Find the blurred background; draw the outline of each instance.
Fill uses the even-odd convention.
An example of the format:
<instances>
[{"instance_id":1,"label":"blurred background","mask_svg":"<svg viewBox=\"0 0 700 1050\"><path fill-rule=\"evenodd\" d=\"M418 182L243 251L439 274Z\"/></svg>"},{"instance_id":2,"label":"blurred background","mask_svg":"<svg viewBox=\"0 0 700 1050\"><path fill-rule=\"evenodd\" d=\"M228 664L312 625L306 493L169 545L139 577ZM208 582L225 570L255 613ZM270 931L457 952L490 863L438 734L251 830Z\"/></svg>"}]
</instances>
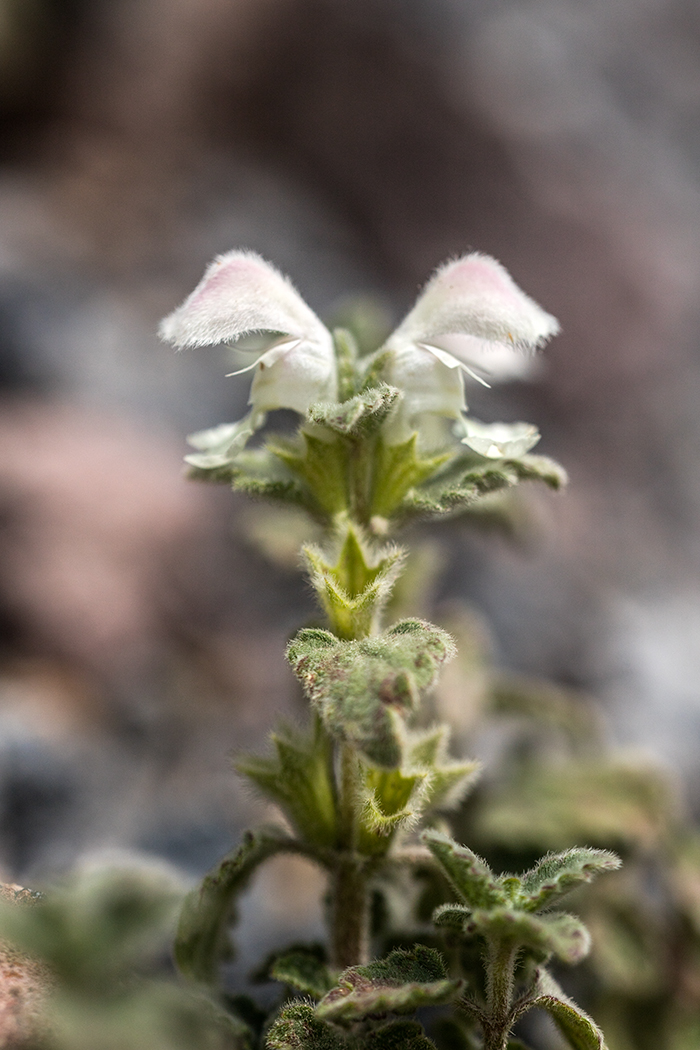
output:
<instances>
[{"instance_id":1,"label":"blurred background","mask_svg":"<svg viewBox=\"0 0 700 1050\"><path fill-rule=\"evenodd\" d=\"M564 497L532 494L529 539L517 547L452 526L446 533L439 598L466 597L488 618L499 664L594 693L605 702L616 742L648 752L683 773L688 806L700 801L700 134L700 7L690 0L513 0L43 0L0 1L0 875L31 882L101 848L155 853L192 874L206 870L259 808L230 775L229 751L257 745L279 712L294 711L294 688L282 655L285 638L311 614L311 600L295 570L273 570L246 538L247 502L227 491L183 482L184 434L243 414L248 378L222 380L227 364L219 350L174 353L155 338L156 323L192 289L212 256L237 246L255 249L287 273L320 316L330 317L348 294L374 294L397 322L437 263L472 248L498 257L524 290L560 319L564 333L549 346L539 379L471 395L480 419L535 421L544 433L540 449L568 467L572 486Z\"/></svg>"}]
</instances>

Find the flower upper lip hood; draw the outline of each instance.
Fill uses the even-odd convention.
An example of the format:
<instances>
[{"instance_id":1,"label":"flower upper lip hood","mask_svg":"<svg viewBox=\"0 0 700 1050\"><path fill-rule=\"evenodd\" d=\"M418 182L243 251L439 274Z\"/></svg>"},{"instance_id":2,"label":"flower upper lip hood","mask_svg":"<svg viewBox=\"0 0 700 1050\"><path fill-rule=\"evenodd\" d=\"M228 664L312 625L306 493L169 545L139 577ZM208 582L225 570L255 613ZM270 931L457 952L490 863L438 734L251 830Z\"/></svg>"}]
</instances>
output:
<instances>
[{"instance_id":1,"label":"flower upper lip hood","mask_svg":"<svg viewBox=\"0 0 700 1050\"><path fill-rule=\"evenodd\" d=\"M528 360L523 351L534 351L560 330L558 322L521 291L501 264L489 256L473 253L447 263L438 269L404 320L389 338L384 348L393 355L388 367L387 380L405 391L407 415L411 416L423 411L432 411L457 418L465 407L462 370L482 382L482 373L496 380L520 377L527 371Z\"/></svg>"},{"instance_id":2,"label":"flower upper lip hood","mask_svg":"<svg viewBox=\"0 0 700 1050\"><path fill-rule=\"evenodd\" d=\"M494 259L479 253L473 253L445 264L437 270L412 309L390 338L387 347L402 346L408 343L431 343L445 336L463 334L490 342L511 345L519 349L535 349L560 330L557 320L543 310L517 286L503 266Z\"/></svg>"},{"instance_id":3,"label":"flower upper lip hood","mask_svg":"<svg viewBox=\"0 0 700 1050\"><path fill-rule=\"evenodd\" d=\"M313 402L337 399L337 367L331 334L294 288L290 281L254 252L232 251L217 257L208 267L201 281L180 307L162 321L159 330L160 337L180 348L203 346L235 341L254 333L274 333L272 344L251 366L255 371L250 397L253 411L260 414L276 408L288 408L304 414Z\"/></svg>"}]
</instances>

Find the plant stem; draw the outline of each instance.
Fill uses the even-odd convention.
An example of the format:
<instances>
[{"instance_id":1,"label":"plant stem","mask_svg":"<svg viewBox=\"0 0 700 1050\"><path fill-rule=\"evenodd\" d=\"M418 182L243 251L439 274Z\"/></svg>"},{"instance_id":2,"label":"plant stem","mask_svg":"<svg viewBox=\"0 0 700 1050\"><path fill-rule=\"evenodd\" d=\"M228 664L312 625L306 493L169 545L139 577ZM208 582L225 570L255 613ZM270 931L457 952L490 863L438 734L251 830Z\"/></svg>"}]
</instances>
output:
<instances>
[{"instance_id":1,"label":"plant stem","mask_svg":"<svg viewBox=\"0 0 700 1050\"><path fill-rule=\"evenodd\" d=\"M356 851L359 767L356 752L348 744L342 744L340 752L338 786L338 811L340 831L340 848L331 884L331 961L333 966L342 970L349 966L365 964L369 958L369 895L364 860Z\"/></svg>"},{"instance_id":2,"label":"plant stem","mask_svg":"<svg viewBox=\"0 0 700 1050\"><path fill-rule=\"evenodd\" d=\"M353 441L350 449L349 460L349 490L351 517L359 524L366 526L369 520L370 514L369 502L370 476L372 466L374 446L366 437L362 436L357 440Z\"/></svg>"},{"instance_id":3,"label":"plant stem","mask_svg":"<svg viewBox=\"0 0 700 1050\"><path fill-rule=\"evenodd\" d=\"M486 1016L483 1023L484 1037L484 1050L506 1050L511 1024L511 1011L514 981L516 950L511 942L497 940L489 943L486 957L487 983L486 989L487 1007Z\"/></svg>"}]
</instances>

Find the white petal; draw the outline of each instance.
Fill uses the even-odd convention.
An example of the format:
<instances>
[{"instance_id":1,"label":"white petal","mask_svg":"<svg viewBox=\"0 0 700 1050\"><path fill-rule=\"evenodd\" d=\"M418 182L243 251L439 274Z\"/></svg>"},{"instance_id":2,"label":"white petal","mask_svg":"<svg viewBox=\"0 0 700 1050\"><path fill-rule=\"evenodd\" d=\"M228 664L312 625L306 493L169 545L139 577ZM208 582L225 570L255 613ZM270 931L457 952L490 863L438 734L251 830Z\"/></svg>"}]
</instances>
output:
<instances>
[{"instance_id":1,"label":"white petal","mask_svg":"<svg viewBox=\"0 0 700 1050\"><path fill-rule=\"evenodd\" d=\"M477 252L442 266L428 284L413 308L386 344L388 349L398 348L410 343L435 343L441 336L461 334L520 348L536 348L559 331L558 322L518 288L506 270L495 260Z\"/></svg>"},{"instance_id":2,"label":"white petal","mask_svg":"<svg viewBox=\"0 0 700 1050\"><path fill-rule=\"evenodd\" d=\"M330 334L327 346L301 342L291 346L283 344L273 347L260 358L253 380L249 401L255 412L265 412L280 408L291 409L303 415L316 402L337 400L337 374L335 357Z\"/></svg>"},{"instance_id":3,"label":"white petal","mask_svg":"<svg viewBox=\"0 0 700 1050\"><path fill-rule=\"evenodd\" d=\"M443 352L435 353L432 348L409 344L390 355L384 373L385 381L403 391L402 409L408 418L427 412L431 412L458 419L465 407L463 374L458 361L450 359L446 363L443 359Z\"/></svg>"},{"instance_id":4,"label":"white petal","mask_svg":"<svg viewBox=\"0 0 700 1050\"><path fill-rule=\"evenodd\" d=\"M518 349L512 344L505 344L468 335L458 334L439 337L437 348L452 355L479 377L483 377L489 384L531 378L535 377L542 369L542 357L531 352L524 352Z\"/></svg>"},{"instance_id":5,"label":"white petal","mask_svg":"<svg viewBox=\"0 0 700 1050\"><path fill-rule=\"evenodd\" d=\"M221 467L231 463L236 454L242 450L249 439L265 422L265 415L252 411L237 423L222 424L188 436L187 442L199 451L185 456L185 462L196 467L205 468Z\"/></svg>"},{"instance_id":6,"label":"white petal","mask_svg":"<svg viewBox=\"0 0 700 1050\"><path fill-rule=\"evenodd\" d=\"M464 421L465 436L461 441L482 456L490 458L502 458L522 456L535 446L540 439L540 434L535 426L521 422L509 424L504 423L486 424L467 417Z\"/></svg>"},{"instance_id":7,"label":"white petal","mask_svg":"<svg viewBox=\"0 0 700 1050\"><path fill-rule=\"evenodd\" d=\"M187 442L196 449L203 452L227 452L233 445L237 443L242 433L250 429L250 417L248 416L235 423L223 423L211 428L188 435Z\"/></svg>"},{"instance_id":8,"label":"white petal","mask_svg":"<svg viewBox=\"0 0 700 1050\"><path fill-rule=\"evenodd\" d=\"M159 333L162 339L181 347L193 347L234 341L253 332L275 332L316 342L331 340L325 327L284 276L254 252L232 251L216 258L209 266L199 284L182 305L161 322Z\"/></svg>"}]
</instances>

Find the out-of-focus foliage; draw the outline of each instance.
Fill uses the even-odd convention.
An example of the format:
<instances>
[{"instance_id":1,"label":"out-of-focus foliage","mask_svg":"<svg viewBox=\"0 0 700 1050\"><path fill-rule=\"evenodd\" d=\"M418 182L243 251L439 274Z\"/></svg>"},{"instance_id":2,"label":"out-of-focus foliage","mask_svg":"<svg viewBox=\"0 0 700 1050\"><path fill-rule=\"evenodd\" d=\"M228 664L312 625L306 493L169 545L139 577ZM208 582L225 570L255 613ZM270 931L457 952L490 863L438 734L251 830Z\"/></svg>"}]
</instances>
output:
<instances>
[{"instance_id":1,"label":"out-of-focus foliage","mask_svg":"<svg viewBox=\"0 0 700 1050\"><path fill-rule=\"evenodd\" d=\"M42 1050L227 1050L241 1045L235 1023L205 996L196 994L169 975L168 954L176 915L182 896L182 887L159 870L111 868L84 872L27 906L4 900L0 908L1 936L45 964L45 988L41 1009L27 1045Z\"/></svg>"}]
</instances>

